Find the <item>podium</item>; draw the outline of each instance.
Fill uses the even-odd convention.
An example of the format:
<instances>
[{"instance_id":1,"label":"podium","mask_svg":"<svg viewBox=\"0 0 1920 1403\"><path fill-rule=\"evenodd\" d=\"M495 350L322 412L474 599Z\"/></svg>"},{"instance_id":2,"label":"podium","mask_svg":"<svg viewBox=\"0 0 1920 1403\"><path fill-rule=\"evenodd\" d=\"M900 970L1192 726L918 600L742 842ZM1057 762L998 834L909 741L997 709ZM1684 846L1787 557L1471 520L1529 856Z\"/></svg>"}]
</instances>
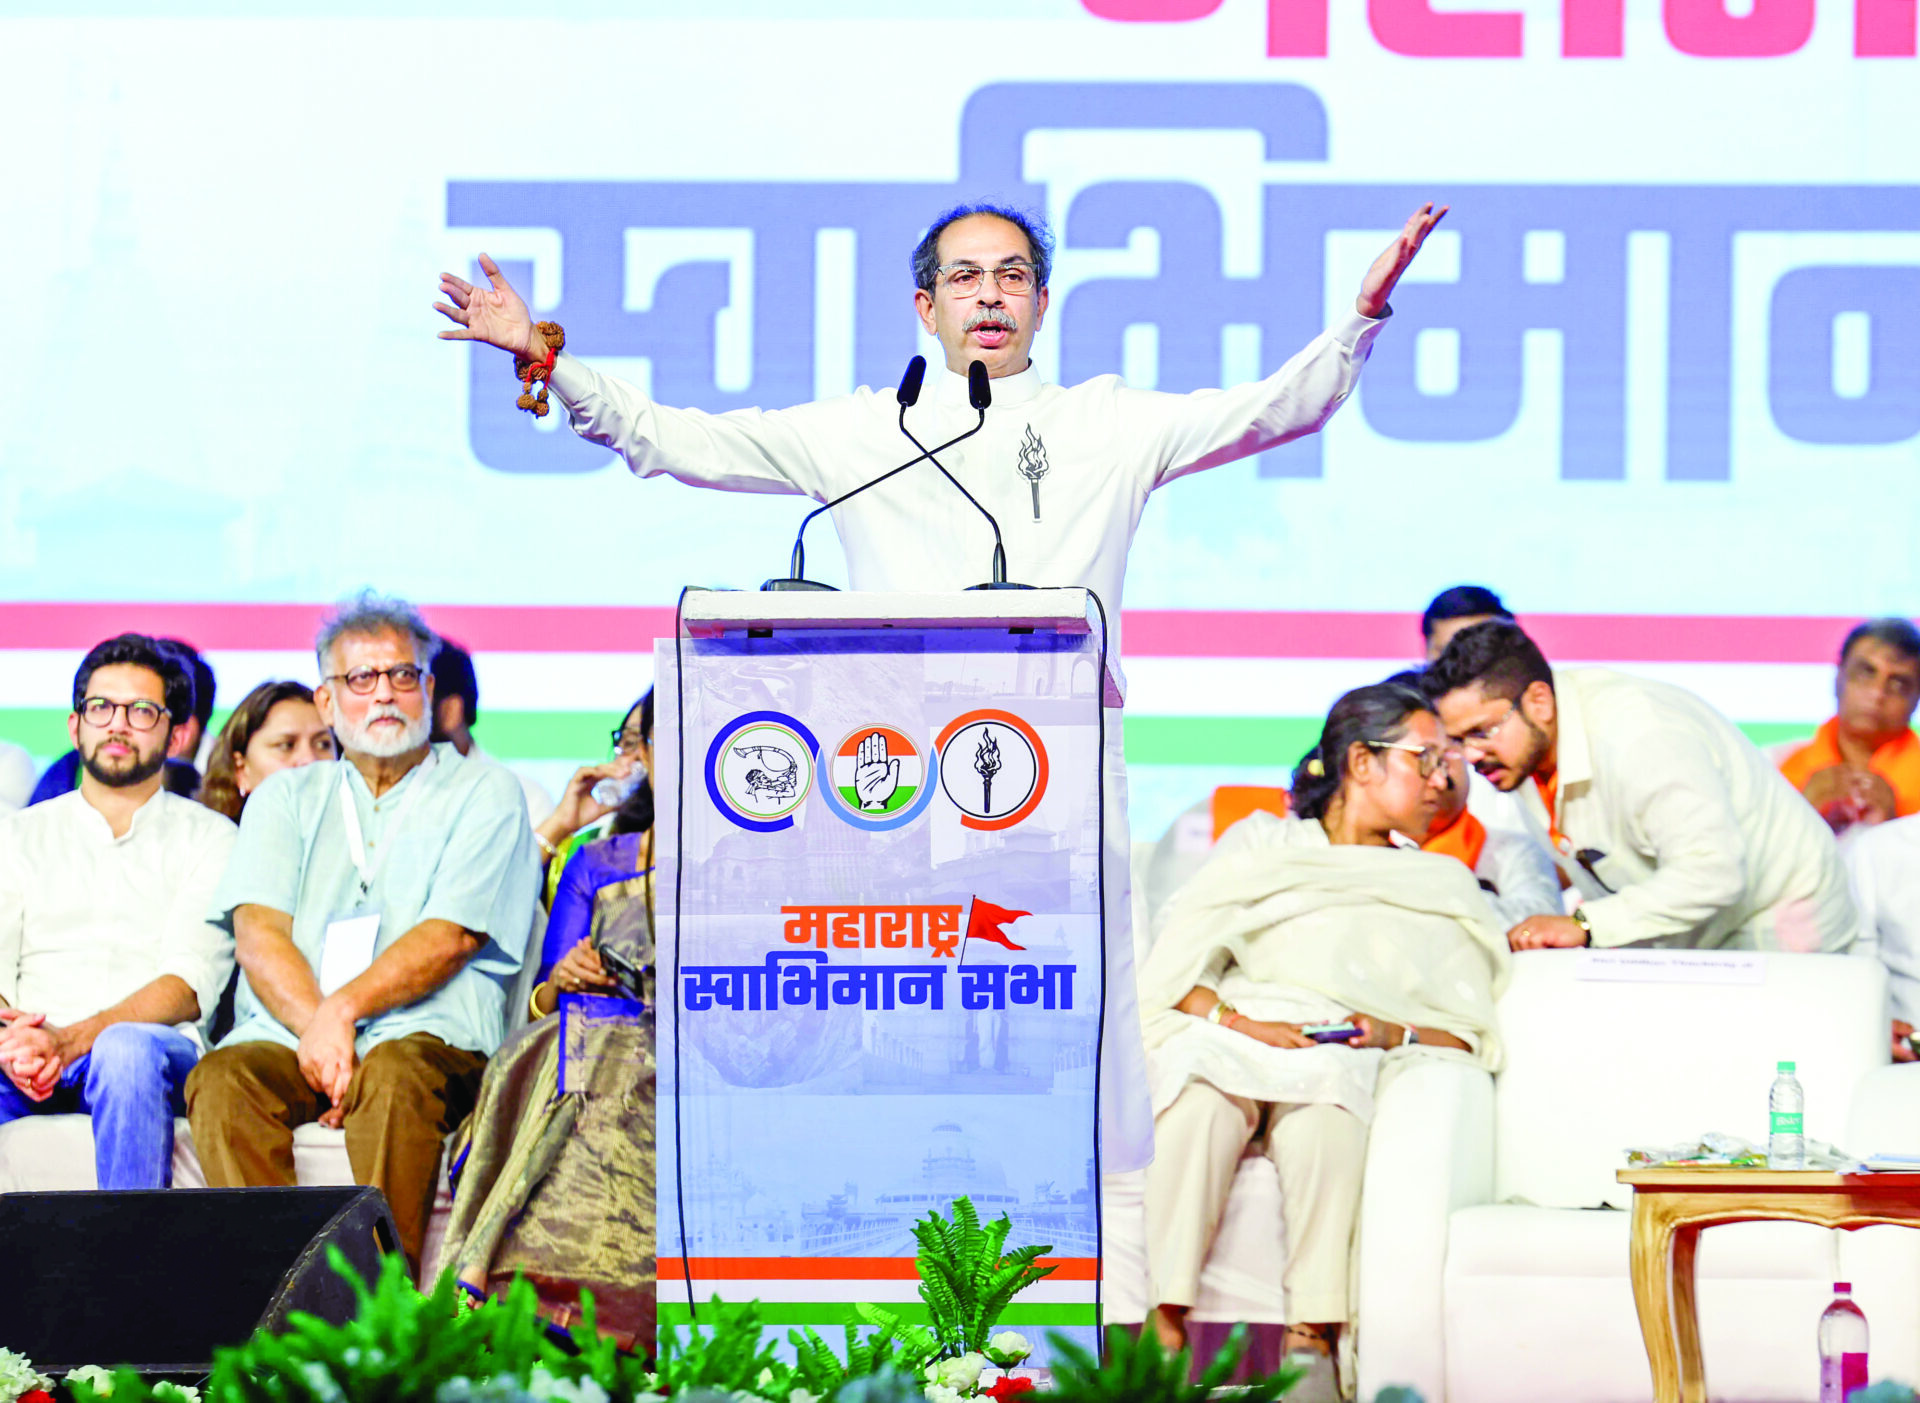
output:
<instances>
[{"instance_id":1,"label":"podium","mask_svg":"<svg viewBox=\"0 0 1920 1403\"><path fill-rule=\"evenodd\" d=\"M1027 1334L1043 1364L1048 1330L1093 1345L1099 1324L1100 1170L1095 1113L1109 969L1103 896L1105 707L1119 704L1099 601L1081 588L944 594L685 592L674 638L656 644L659 1313L663 1326L705 1316L709 1299L759 1300L769 1329L811 1325L835 1341L862 1301L921 1320L912 1224L965 1194L985 1220L1011 1215L1010 1245L1050 1243L1055 1274L1019 1296L1001 1325Z\"/></svg>"}]
</instances>

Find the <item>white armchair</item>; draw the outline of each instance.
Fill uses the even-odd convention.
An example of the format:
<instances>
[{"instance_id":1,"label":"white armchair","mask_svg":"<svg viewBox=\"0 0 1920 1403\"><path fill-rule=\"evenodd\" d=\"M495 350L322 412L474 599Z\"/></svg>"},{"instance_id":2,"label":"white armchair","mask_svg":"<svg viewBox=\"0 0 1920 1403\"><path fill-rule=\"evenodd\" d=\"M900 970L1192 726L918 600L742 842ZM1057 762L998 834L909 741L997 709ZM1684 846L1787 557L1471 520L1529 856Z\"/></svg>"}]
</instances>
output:
<instances>
[{"instance_id":1,"label":"white armchair","mask_svg":"<svg viewBox=\"0 0 1920 1403\"><path fill-rule=\"evenodd\" d=\"M1628 1189L1613 1180L1628 1145L1676 1143L1715 1129L1763 1142L1775 1061L1794 1060L1806 1091L1808 1135L1846 1145L1855 1095L1887 1069L1885 971L1875 960L1852 956L1756 955L1758 982L1628 982L1585 978L1587 951L1521 954L1499 1012L1508 1062L1489 1089L1468 1077L1410 1076L1383 1096L1369 1157L1360 1228L1359 1365L1362 1398L1389 1384L1412 1384L1432 1403L1499 1403L1550 1396L1565 1403L1645 1401L1652 1387L1628 1278ZM1702 1343L1714 1396L1754 1400L1817 1400L1816 1322L1841 1267L1833 1232L1806 1224L1757 1223L1714 1228L1703 1235L1698 1267ZM1884 1243L1887 1260L1861 1258L1854 1275L1876 1328L1876 1377L1910 1353L1920 1297L1897 1276L1905 1244ZM1906 1106L1905 1144L1916 1139L1912 1102L1890 1094L1876 1114L1893 1121Z\"/></svg>"}]
</instances>

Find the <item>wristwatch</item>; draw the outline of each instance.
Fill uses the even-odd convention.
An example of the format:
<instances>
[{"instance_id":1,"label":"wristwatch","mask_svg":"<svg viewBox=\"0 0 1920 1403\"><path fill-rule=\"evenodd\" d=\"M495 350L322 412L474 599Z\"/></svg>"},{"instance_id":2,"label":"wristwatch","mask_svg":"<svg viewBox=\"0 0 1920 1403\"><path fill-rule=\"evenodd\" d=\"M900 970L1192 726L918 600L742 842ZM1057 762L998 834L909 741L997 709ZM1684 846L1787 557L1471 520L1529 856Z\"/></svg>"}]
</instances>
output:
<instances>
[{"instance_id":1,"label":"wristwatch","mask_svg":"<svg viewBox=\"0 0 1920 1403\"><path fill-rule=\"evenodd\" d=\"M1571 914L1571 918L1580 929L1585 937L1584 944L1590 947L1592 943L1592 929L1589 918L1582 907L1576 907Z\"/></svg>"},{"instance_id":2,"label":"wristwatch","mask_svg":"<svg viewBox=\"0 0 1920 1403\"><path fill-rule=\"evenodd\" d=\"M1401 1047L1419 1043L1418 1029L1410 1024L1405 1026Z\"/></svg>"}]
</instances>

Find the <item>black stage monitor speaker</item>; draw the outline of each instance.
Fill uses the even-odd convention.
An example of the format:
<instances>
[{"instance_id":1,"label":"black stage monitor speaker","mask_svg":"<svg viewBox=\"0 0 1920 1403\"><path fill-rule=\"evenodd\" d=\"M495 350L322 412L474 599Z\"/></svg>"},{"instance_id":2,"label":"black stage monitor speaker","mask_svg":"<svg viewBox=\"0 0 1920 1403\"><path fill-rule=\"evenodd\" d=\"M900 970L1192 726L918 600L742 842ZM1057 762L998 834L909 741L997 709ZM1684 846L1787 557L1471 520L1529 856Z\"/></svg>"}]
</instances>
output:
<instances>
[{"instance_id":1,"label":"black stage monitor speaker","mask_svg":"<svg viewBox=\"0 0 1920 1403\"><path fill-rule=\"evenodd\" d=\"M352 1289L328 1264L326 1248L336 1244L365 1279L377 1275L381 1253L398 1250L397 1230L384 1196L373 1187L0 1193L0 1338L48 1374L83 1365L131 1366L146 1374L185 1375L209 1370L215 1347L242 1343L258 1326L280 1327L292 1310L304 1310L336 1324L351 1318L356 1307Z\"/></svg>"}]
</instances>

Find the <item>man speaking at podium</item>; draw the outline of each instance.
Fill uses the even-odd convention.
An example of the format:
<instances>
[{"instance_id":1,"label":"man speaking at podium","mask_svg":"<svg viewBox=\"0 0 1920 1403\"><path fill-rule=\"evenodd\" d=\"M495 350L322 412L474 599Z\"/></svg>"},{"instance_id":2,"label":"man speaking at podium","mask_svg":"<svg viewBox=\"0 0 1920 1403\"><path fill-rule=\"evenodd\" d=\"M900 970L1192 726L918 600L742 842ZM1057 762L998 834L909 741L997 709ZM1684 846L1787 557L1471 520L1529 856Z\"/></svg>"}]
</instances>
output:
<instances>
[{"instance_id":1,"label":"man speaking at podium","mask_svg":"<svg viewBox=\"0 0 1920 1403\"><path fill-rule=\"evenodd\" d=\"M999 524L1012 577L1027 585L1092 589L1105 608L1111 658L1121 653L1121 603L1127 552L1149 493L1176 478L1252 455L1320 429L1351 393L1398 280L1446 209L1419 209L1367 271L1353 309L1266 379L1230 389L1178 394L1133 389L1111 374L1068 388L1043 381L1029 350L1048 308L1053 239L1042 222L1007 207L967 203L940 214L913 252L914 305L921 324L942 345L946 366L922 395L911 370L898 395L872 389L780 410L745 409L719 414L656 405L633 386L556 352L490 258L480 257L486 288L443 273L438 310L457 324L442 339L484 341L542 368L580 435L619 453L639 477L669 475L689 484L733 491L805 495L825 504L886 473L912 455L901 421L919 444L941 444L978 429L939 458L980 507L924 463L833 507L853 590L956 591L980 583L994 546L986 512ZM1129 850L1119 714L1107 721L1106 914L1109 1004L1100 1107L1104 1169L1140 1169L1152 1158L1152 1123L1134 993L1127 879Z\"/></svg>"}]
</instances>

